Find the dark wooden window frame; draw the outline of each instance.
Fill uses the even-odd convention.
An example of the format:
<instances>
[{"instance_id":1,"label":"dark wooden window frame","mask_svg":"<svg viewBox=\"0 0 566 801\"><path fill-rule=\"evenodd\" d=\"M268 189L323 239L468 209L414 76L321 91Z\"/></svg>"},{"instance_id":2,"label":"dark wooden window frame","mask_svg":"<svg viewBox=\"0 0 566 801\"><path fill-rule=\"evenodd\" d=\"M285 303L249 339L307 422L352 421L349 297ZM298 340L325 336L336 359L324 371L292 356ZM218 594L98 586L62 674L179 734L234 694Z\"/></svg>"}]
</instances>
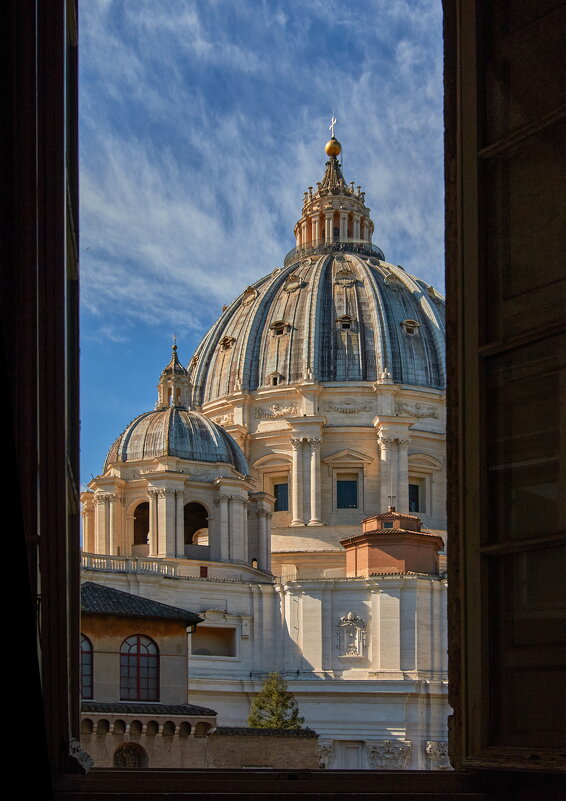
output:
<instances>
[{"instance_id":1,"label":"dark wooden window frame","mask_svg":"<svg viewBox=\"0 0 566 801\"><path fill-rule=\"evenodd\" d=\"M48 779L55 798L118 798L136 793L137 799L162 797L165 790L181 798L195 793L216 797L229 791L253 796L294 792L335 798L363 794L365 799L416 792L438 797L439 792L458 793L486 788L503 798L558 798L556 776L543 761L523 768L533 772L511 772L504 760L490 772L417 773L170 771L131 772L95 770L81 776L87 764L79 744L79 727L78 348L78 301L77 0L6 0L0 10L0 23L3 93L12 109L3 164L4 264L18 267L4 271L1 297L5 371L11 378L6 393L13 436L7 444L17 471L19 497L13 499L19 514L22 614L18 616L18 633L28 666L35 669L35 677L27 685L30 714L15 716L12 737L20 742L27 740L33 720L36 774ZM461 387L458 376L461 299L461 255L467 241L473 248L469 225L474 216L474 174L465 176L465 150L474 144L469 135L475 123L465 117L474 111L474 75L466 67L475 63L475 27L480 1L444 0L445 61L448 357L450 383L448 400L449 468L453 491L449 511L453 545L449 557L451 575L450 616L450 692L455 711L451 721L451 752L456 765L462 764L463 705L466 699L466 676L462 669L462 597L458 590L466 567L462 556L459 496ZM38 640L41 654L41 683L37 648Z\"/></svg>"}]
</instances>

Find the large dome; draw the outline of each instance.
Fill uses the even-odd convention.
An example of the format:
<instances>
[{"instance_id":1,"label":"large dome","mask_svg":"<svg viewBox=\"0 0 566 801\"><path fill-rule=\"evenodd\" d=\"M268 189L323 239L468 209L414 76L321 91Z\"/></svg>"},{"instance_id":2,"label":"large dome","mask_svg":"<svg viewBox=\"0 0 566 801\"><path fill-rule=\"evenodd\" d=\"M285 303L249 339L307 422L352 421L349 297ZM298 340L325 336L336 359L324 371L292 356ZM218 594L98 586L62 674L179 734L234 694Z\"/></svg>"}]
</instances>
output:
<instances>
[{"instance_id":1,"label":"large dome","mask_svg":"<svg viewBox=\"0 0 566 801\"><path fill-rule=\"evenodd\" d=\"M378 257L379 249L369 243L356 245L340 242L309 248L307 257L297 248L286 260L286 265L248 287L224 312L202 341L190 365L190 378L193 389L193 405L199 406L239 391L254 391L263 387L307 381L324 382L376 381L386 375L396 384L443 389L445 383L444 360L444 302L440 295L428 284Z\"/></svg>"},{"instance_id":2,"label":"large dome","mask_svg":"<svg viewBox=\"0 0 566 801\"><path fill-rule=\"evenodd\" d=\"M112 463L136 461L166 456L173 456L187 460L205 462L218 462L230 464L240 473L245 475L249 472L246 460L239 447L223 428L197 412L177 407L168 407L145 413L134 419L112 445L105 461L104 473Z\"/></svg>"}]
</instances>

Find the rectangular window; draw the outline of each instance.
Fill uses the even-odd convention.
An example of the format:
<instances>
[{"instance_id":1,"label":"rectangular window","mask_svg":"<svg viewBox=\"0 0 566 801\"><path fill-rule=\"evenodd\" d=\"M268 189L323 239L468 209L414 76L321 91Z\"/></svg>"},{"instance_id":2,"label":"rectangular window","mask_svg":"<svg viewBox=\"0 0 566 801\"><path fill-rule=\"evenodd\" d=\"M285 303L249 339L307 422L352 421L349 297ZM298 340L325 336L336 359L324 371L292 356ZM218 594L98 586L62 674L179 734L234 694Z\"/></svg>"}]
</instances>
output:
<instances>
[{"instance_id":1,"label":"rectangular window","mask_svg":"<svg viewBox=\"0 0 566 801\"><path fill-rule=\"evenodd\" d=\"M274 491L275 501L274 510L275 512L284 511L288 511L289 507L288 498L288 483L279 483L274 485Z\"/></svg>"},{"instance_id":2,"label":"rectangular window","mask_svg":"<svg viewBox=\"0 0 566 801\"><path fill-rule=\"evenodd\" d=\"M412 514L421 511L420 504L420 485L416 483L409 483L409 510Z\"/></svg>"},{"instance_id":3,"label":"rectangular window","mask_svg":"<svg viewBox=\"0 0 566 801\"><path fill-rule=\"evenodd\" d=\"M200 566L200 577L208 577L208 566Z\"/></svg>"},{"instance_id":4,"label":"rectangular window","mask_svg":"<svg viewBox=\"0 0 566 801\"><path fill-rule=\"evenodd\" d=\"M358 508L358 483L357 478L349 477L337 478L336 486L337 508L340 509L353 509Z\"/></svg>"}]
</instances>

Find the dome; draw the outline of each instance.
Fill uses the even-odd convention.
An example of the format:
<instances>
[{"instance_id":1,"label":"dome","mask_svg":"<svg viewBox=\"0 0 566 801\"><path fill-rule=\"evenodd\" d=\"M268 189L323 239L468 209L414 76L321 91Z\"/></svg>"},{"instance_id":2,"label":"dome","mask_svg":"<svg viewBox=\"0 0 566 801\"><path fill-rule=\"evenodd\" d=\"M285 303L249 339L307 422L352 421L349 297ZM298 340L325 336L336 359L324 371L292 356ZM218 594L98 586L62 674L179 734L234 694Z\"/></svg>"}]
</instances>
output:
<instances>
[{"instance_id":1,"label":"dome","mask_svg":"<svg viewBox=\"0 0 566 801\"><path fill-rule=\"evenodd\" d=\"M232 465L239 473L246 475L249 471L244 455L233 439L223 428L197 412L177 407L168 407L145 413L135 418L113 444L107 456L104 467L104 473L112 463L136 461L166 456L172 456L188 460L202 462L222 462Z\"/></svg>"},{"instance_id":2,"label":"dome","mask_svg":"<svg viewBox=\"0 0 566 801\"><path fill-rule=\"evenodd\" d=\"M294 260L248 287L224 312L202 341L191 363L190 374L194 405L198 406L238 391L254 391L263 387L307 381L324 382L364 381L375 382L387 376L397 384L444 389L444 302L440 295L428 284L371 254L373 246L351 246L348 253L341 242L323 246L306 258Z\"/></svg>"}]
</instances>

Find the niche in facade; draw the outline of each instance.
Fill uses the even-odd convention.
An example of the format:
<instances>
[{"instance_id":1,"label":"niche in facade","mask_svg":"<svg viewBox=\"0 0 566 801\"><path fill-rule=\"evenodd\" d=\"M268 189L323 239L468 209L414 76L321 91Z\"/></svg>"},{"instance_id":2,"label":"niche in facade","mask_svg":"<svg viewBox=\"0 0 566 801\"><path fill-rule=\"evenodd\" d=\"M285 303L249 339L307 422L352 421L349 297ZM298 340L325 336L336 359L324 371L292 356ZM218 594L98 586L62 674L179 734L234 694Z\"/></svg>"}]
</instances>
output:
<instances>
[{"instance_id":1,"label":"niche in facade","mask_svg":"<svg viewBox=\"0 0 566 801\"><path fill-rule=\"evenodd\" d=\"M236 630L233 628L209 627L201 625L197 626L195 631L191 636L191 654L201 656L228 657L236 657Z\"/></svg>"},{"instance_id":2,"label":"niche in facade","mask_svg":"<svg viewBox=\"0 0 566 801\"><path fill-rule=\"evenodd\" d=\"M134 514L134 535L133 546L142 546L148 544L149 526L149 502L141 502L136 508Z\"/></svg>"},{"instance_id":3,"label":"niche in facade","mask_svg":"<svg viewBox=\"0 0 566 801\"><path fill-rule=\"evenodd\" d=\"M208 545L208 514L206 508L199 503L195 502L191 502L184 506L184 541L185 545Z\"/></svg>"}]
</instances>

